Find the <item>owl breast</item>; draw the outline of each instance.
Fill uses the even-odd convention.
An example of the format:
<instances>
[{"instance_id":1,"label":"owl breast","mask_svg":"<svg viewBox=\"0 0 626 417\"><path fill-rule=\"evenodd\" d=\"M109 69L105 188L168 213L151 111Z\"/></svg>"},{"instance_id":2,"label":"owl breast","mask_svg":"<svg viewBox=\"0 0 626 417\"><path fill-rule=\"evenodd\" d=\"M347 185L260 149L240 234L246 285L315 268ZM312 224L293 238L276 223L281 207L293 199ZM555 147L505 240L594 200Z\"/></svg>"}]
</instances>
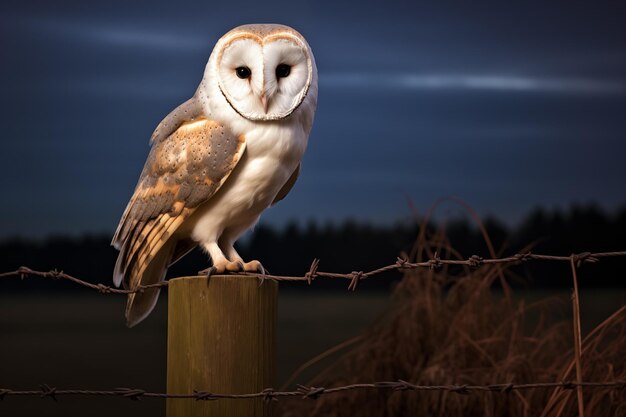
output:
<instances>
[{"instance_id":1,"label":"owl breast","mask_svg":"<svg viewBox=\"0 0 626 417\"><path fill-rule=\"evenodd\" d=\"M242 233L256 223L262 211L270 206L278 193L298 166L307 144L307 135L298 125L265 124L245 134L246 150L233 172L216 194L196 211L190 224L192 238L199 242L215 241L227 228L241 229Z\"/></svg>"}]
</instances>

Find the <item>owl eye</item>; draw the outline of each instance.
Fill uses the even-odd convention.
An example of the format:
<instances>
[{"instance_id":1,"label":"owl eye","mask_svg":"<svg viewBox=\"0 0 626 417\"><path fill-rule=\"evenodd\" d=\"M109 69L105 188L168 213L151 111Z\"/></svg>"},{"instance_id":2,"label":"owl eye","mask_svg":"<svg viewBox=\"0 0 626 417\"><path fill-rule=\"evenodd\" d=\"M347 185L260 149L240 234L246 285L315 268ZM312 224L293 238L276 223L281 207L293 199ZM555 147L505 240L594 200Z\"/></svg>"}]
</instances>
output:
<instances>
[{"instance_id":1,"label":"owl eye","mask_svg":"<svg viewBox=\"0 0 626 417\"><path fill-rule=\"evenodd\" d=\"M243 66L241 67L237 67L235 71L239 79L246 79L250 77L251 73L251 70L247 67Z\"/></svg>"},{"instance_id":2,"label":"owl eye","mask_svg":"<svg viewBox=\"0 0 626 417\"><path fill-rule=\"evenodd\" d=\"M289 65L285 64L279 64L276 68L275 72L277 78L283 78L287 77L290 73L290 71L291 67Z\"/></svg>"}]
</instances>

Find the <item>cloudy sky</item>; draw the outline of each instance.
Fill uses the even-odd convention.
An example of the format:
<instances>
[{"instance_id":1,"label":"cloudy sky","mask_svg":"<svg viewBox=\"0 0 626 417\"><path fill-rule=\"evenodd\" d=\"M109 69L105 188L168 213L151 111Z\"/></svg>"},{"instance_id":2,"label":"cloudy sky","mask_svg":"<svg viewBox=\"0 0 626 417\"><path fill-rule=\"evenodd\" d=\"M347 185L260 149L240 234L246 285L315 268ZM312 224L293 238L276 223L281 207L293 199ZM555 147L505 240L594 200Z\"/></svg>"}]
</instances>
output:
<instances>
[{"instance_id":1,"label":"cloudy sky","mask_svg":"<svg viewBox=\"0 0 626 417\"><path fill-rule=\"evenodd\" d=\"M573 203L596 202L608 210L626 202L626 7L622 1L588 2L490 2L486 1L425 3L393 0L341 4L337 1L246 1L222 2L146 1L68 2L3 1L0 7L0 64L1 179L0 238L10 236L38 237L54 234L113 231L131 193L148 152L148 138L159 120L194 92L214 43L222 34L241 23L274 22L292 25L307 37L315 53L320 75L319 107L299 182L288 198L264 216L266 222L279 225L289 221L358 219L386 224L409 216L407 197L423 212L440 196L455 195L464 199L482 214L491 214L512 223L534 206L565 207Z\"/></svg>"}]
</instances>

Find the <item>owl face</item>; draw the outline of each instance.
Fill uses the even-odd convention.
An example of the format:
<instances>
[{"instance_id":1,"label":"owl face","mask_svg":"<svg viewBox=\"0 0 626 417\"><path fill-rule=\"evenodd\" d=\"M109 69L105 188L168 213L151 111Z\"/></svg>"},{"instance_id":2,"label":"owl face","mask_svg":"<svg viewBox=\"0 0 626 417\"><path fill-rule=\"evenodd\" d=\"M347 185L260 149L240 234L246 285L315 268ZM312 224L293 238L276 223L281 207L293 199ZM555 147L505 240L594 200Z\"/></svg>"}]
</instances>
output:
<instances>
[{"instance_id":1,"label":"owl face","mask_svg":"<svg viewBox=\"0 0 626 417\"><path fill-rule=\"evenodd\" d=\"M217 53L215 62L219 89L231 107L244 118L255 121L281 120L287 117L302 103L308 92L313 78L314 64L309 46L301 35L289 27L277 25L247 25L234 29L223 37L216 46Z\"/></svg>"}]
</instances>

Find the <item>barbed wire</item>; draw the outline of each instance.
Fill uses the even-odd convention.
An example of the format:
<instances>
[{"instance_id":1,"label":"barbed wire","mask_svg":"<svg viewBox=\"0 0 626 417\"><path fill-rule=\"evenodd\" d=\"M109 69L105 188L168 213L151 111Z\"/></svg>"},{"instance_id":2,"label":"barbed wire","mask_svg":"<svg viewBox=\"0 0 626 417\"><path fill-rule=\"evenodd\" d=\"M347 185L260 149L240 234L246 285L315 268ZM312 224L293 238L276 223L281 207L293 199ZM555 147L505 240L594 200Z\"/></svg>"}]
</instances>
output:
<instances>
[{"instance_id":1,"label":"barbed wire","mask_svg":"<svg viewBox=\"0 0 626 417\"><path fill-rule=\"evenodd\" d=\"M602 259L614 257L626 257L626 251L615 251L611 252L584 252L567 256L562 256L539 254L528 252L500 258L484 258L474 255L466 259L442 259L435 253L434 257L425 261L413 263L398 257L395 263L376 269L368 271L354 271L347 273L324 272L318 270L320 259L314 259L308 272L301 276L285 276L244 272L236 272L232 274L247 276L261 280L300 282L307 282L310 286L316 278L343 279L350 280L348 290L354 291L360 281L391 271L402 271L425 268L437 270L447 265L466 266L475 270L485 265L508 264L519 264L531 261L559 261L573 262L577 266L588 263L597 263ZM23 266L14 271L0 273L0 278L16 278L36 277L57 280L65 280L97 291L104 294L130 294L144 291L147 289L164 287L168 285L168 281L163 281L154 284L142 285L132 289L112 287L101 283L94 283L66 274L61 270L39 271Z\"/></svg>"},{"instance_id":2,"label":"barbed wire","mask_svg":"<svg viewBox=\"0 0 626 417\"><path fill-rule=\"evenodd\" d=\"M128 398L132 400L139 400L143 398L182 399L209 400L262 398L268 401L277 400L282 397L298 397L302 399L315 399L321 396L340 392L371 389L395 391L446 391L458 394L467 395L476 392L509 393L513 391L536 389L547 389L560 388L566 390L573 390L579 388L621 390L626 388L626 380L621 380L598 382L585 381L581 382L570 381L517 384L513 382L484 385L418 385L400 379L396 381L387 381L368 383L358 383L330 388L298 385L296 390L286 391L279 391L269 388L254 393L236 394L224 394L195 390L191 393L181 394L171 394L159 392L152 392L136 388L118 388L111 390L82 390L60 389L43 384L36 390L16 390L0 388L0 401L9 396L48 397L56 401L59 396L114 396Z\"/></svg>"}]
</instances>

